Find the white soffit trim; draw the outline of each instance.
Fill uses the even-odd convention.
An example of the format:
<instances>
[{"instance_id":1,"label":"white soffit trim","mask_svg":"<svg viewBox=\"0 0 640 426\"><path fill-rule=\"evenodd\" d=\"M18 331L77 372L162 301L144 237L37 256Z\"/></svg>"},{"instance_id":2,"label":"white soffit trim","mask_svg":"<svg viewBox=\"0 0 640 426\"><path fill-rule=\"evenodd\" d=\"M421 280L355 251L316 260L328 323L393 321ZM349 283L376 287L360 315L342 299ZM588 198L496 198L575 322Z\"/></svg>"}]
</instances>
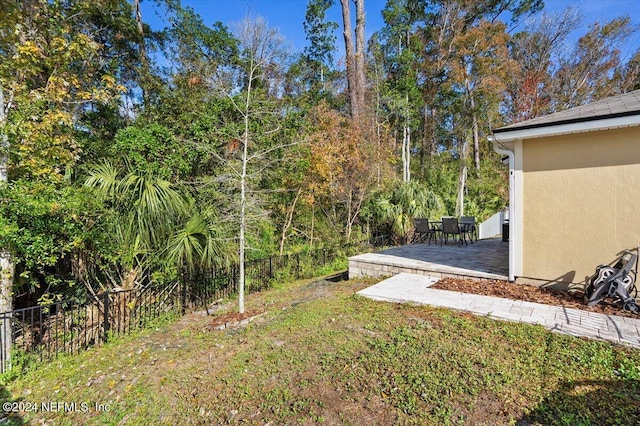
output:
<instances>
[{"instance_id":1,"label":"white soffit trim","mask_svg":"<svg viewBox=\"0 0 640 426\"><path fill-rule=\"evenodd\" d=\"M589 132L614 129L635 126L640 126L640 115L633 115L631 116L613 118L556 125L551 124L547 126L520 130L507 131L494 133L490 136L490 140L494 140L500 142L508 142L516 140L529 139L577 133Z\"/></svg>"}]
</instances>

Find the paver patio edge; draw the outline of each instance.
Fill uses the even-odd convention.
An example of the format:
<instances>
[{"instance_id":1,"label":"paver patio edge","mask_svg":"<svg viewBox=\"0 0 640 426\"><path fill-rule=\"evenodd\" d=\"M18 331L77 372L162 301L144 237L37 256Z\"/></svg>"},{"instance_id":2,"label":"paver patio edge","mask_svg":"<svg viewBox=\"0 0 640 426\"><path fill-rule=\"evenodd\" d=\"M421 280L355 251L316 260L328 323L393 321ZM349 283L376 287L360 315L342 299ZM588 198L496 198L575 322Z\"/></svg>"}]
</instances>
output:
<instances>
[{"instance_id":1,"label":"paver patio edge","mask_svg":"<svg viewBox=\"0 0 640 426\"><path fill-rule=\"evenodd\" d=\"M438 307L442 307L503 320L514 321L540 325L552 331L576 336L609 341L640 349L640 319L601 314L577 309L509 299L428 288L439 279L429 276L401 273L358 292L359 295L375 300L396 303L414 303Z\"/></svg>"}]
</instances>

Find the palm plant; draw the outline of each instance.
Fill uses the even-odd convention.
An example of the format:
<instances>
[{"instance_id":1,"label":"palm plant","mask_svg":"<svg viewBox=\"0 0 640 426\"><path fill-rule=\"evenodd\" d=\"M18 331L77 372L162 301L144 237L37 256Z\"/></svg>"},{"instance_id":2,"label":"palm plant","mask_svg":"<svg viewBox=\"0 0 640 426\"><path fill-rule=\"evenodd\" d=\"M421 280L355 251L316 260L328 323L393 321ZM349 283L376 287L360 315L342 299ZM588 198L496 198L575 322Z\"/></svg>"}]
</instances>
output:
<instances>
[{"instance_id":1,"label":"palm plant","mask_svg":"<svg viewBox=\"0 0 640 426\"><path fill-rule=\"evenodd\" d=\"M389 226L395 237L406 241L414 231L413 218L427 218L441 215L444 211L443 203L437 194L424 185L415 181L398 183L389 191L382 194L375 202L375 216L377 224Z\"/></svg>"},{"instance_id":2,"label":"palm plant","mask_svg":"<svg viewBox=\"0 0 640 426\"><path fill-rule=\"evenodd\" d=\"M190 272L199 266L211 266L215 258L224 256L224 251L215 238L215 228L198 213L194 211L193 204L189 202L188 194L177 185L161 178L149 171L139 174L127 167L123 173L111 164L106 162L94 167L84 185L97 189L111 201L116 214L115 237L123 251L128 254L123 260L130 264L125 267L130 271L139 270L146 257L153 253L180 270Z\"/></svg>"},{"instance_id":3,"label":"palm plant","mask_svg":"<svg viewBox=\"0 0 640 426\"><path fill-rule=\"evenodd\" d=\"M85 185L99 190L111 200L115 209L128 230L127 235L134 240L138 239L145 248L152 248L166 240L167 236L174 231L176 223L184 219L189 214L189 204L185 195L174 184L155 175L148 171L144 174L138 174L129 169L122 177L119 170L109 163L103 163L91 171Z\"/></svg>"},{"instance_id":4,"label":"palm plant","mask_svg":"<svg viewBox=\"0 0 640 426\"><path fill-rule=\"evenodd\" d=\"M187 222L183 228L179 229L172 235L167 244L165 251L168 260L174 264L183 266L187 272L193 272L197 267L208 268L213 265L215 259L221 259L225 258L227 254L221 245L216 243L216 238L217 230L209 223L196 211Z\"/></svg>"}]
</instances>

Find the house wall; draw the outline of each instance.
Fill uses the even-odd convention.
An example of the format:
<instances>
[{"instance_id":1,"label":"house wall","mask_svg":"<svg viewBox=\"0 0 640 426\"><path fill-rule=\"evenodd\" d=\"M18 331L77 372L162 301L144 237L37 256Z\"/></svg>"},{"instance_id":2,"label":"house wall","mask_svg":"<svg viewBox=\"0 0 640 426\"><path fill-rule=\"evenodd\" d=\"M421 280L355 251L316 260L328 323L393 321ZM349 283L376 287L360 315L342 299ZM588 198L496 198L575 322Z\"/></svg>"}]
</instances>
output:
<instances>
[{"instance_id":1,"label":"house wall","mask_svg":"<svg viewBox=\"0 0 640 426\"><path fill-rule=\"evenodd\" d=\"M585 283L595 271L596 266L615 261L623 249L635 249L640 243L640 128L629 128L523 140L522 173L523 198L522 219L522 274L518 281L552 285L562 288L571 287L571 283Z\"/></svg>"}]
</instances>

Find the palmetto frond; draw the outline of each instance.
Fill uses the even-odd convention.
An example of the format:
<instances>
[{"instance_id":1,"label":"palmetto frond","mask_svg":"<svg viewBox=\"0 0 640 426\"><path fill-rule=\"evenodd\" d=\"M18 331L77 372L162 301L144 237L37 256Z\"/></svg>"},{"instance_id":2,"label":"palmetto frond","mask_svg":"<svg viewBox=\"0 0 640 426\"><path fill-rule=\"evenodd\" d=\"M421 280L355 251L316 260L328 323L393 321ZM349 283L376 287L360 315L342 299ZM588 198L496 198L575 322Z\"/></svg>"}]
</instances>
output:
<instances>
[{"instance_id":1,"label":"palmetto frond","mask_svg":"<svg viewBox=\"0 0 640 426\"><path fill-rule=\"evenodd\" d=\"M124 250L132 259L155 251L164 255L169 262L191 270L196 266L208 266L214 263L215 257L224 255L222 247L215 238L216 233L213 226L205 221L198 213L191 213L191 207L187 198L180 187L149 172L140 174L130 170L123 175L110 163L104 163L95 167L84 185L100 190L106 197L111 198L118 215L114 230L116 238Z\"/></svg>"},{"instance_id":2,"label":"palmetto frond","mask_svg":"<svg viewBox=\"0 0 640 426\"><path fill-rule=\"evenodd\" d=\"M183 218L188 216L189 204L181 192L174 187L172 183L150 174L140 175L130 172L121 180L118 191L131 201L131 225L141 237L144 242L155 245L166 239L174 230L177 223L181 222Z\"/></svg>"},{"instance_id":3,"label":"palmetto frond","mask_svg":"<svg viewBox=\"0 0 640 426\"><path fill-rule=\"evenodd\" d=\"M116 193L120 180L118 176L119 172L110 162L105 162L95 166L89 175L85 182L85 186L86 186L98 189L106 195L112 198Z\"/></svg>"},{"instance_id":4,"label":"palmetto frond","mask_svg":"<svg viewBox=\"0 0 640 426\"><path fill-rule=\"evenodd\" d=\"M194 213L184 227L176 232L169 240L166 250L166 254L169 261L177 265L181 265L186 268L191 272L197 266L204 268L208 268L214 265L216 259L223 259L227 256L223 248L215 239L216 232L212 224L208 223L200 214Z\"/></svg>"},{"instance_id":5,"label":"palmetto frond","mask_svg":"<svg viewBox=\"0 0 640 426\"><path fill-rule=\"evenodd\" d=\"M122 220L128 228L125 233L131 236L130 240L138 238L144 246L153 247L163 243L166 238L173 233L177 223L181 222L183 218L188 216L189 205L185 197L172 183L150 173L140 174L130 171L122 177L116 168L109 163L104 163L94 167L84 185L100 190L106 196L111 198L122 216Z\"/></svg>"},{"instance_id":6,"label":"palmetto frond","mask_svg":"<svg viewBox=\"0 0 640 426\"><path fill-rule=\"evenodd\" d=\"M414 218L427 218L443 213L443 207L442 203L438 196L428 188L417 182L401 183L388 193L382 195L380 199L376 202L376 216L379 222L390 224L392 230L396 235L404 237L412 231Z\"/></svg>"},{"instance_id":7,"label":"palmetto frond","mask_svg":"<svg viewBox=\"0 0 640 426\"><path fill-rule=\"evenodd\" d=\"M199 214L194 214L186 224L185 227L179 230L170 238L166 248L166 253L168 260L172 263L179 265L186 265L188 269L192 269L202 261L209 236L208 229L204 220Z\"/></svg>"}]
</instances>

